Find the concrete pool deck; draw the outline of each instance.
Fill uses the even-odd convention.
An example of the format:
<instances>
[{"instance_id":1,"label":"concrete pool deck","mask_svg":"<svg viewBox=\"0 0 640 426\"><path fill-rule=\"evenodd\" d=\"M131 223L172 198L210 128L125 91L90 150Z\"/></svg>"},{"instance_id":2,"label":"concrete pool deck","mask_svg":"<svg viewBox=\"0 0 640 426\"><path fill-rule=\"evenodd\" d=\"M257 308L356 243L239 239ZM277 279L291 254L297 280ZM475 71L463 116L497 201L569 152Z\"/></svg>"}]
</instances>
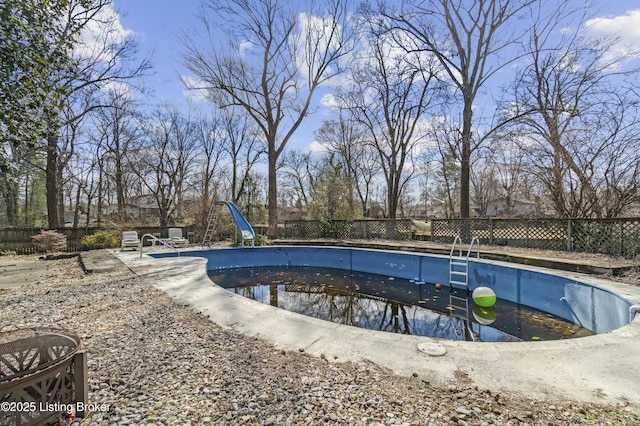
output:
<instances>
[{"instance_id":1,"label":"concrete pool deck","mask_svg":"<svg viewBox=\"0 0 640 426\"><path fill-rule=\"evenodd\" d=\"M212 284L206 273L206 259L186 256L157 259L138 252L109 251L134 272L174 298L179 303L191 306L221 326L239 333L262 338L285 350L299 350L337 362L372 362L403 376L415 375L426 382L439 386L462 380L493 392L513 393L532 398L544 398L561 401L580 401L629 405L635 410L640 410L640 315L629 325L611 332L589 337L568 340L509 343L486 343L464 342L379 332L331 323L290 312L244 298ZM640 288L577 273L557 272L623 295L634 303L640 301ZM98 270L102 262L112 262L103 250L82 257L88 269ZM525 269L538 269L530 266L519 266Z\"/></svg>"}]
</instances>

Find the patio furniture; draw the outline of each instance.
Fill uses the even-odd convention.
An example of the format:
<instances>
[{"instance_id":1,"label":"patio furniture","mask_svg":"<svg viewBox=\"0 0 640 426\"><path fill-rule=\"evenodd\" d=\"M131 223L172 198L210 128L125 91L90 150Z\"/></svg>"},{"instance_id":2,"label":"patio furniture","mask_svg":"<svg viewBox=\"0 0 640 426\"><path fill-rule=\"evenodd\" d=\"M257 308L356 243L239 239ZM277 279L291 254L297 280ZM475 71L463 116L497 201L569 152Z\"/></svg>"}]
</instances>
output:
<instances>
[{"instance_id":1,"label":"patio furniture","mask_svg":"<svg viewBox=\"0 0 640 426\"><path fill-rule=\"evenodd\" d=\"M138 248L140 244L140 240L138 237L137 231L123 231L122 233L121 248L122 252L127 248L133 248L134 250Z\"/></svg>"},{"instance_id":2,"label":"patio furniture","mask_svg":"<svg viewBox=\"0 0 640 426\"><path fill-rule=\"evenodd\" d=\"M189 240L183 237L182 230L181 228L168 228L168 238L167 242L174 247L185 247L189 245Z\"/></svg>"}]
</instances>

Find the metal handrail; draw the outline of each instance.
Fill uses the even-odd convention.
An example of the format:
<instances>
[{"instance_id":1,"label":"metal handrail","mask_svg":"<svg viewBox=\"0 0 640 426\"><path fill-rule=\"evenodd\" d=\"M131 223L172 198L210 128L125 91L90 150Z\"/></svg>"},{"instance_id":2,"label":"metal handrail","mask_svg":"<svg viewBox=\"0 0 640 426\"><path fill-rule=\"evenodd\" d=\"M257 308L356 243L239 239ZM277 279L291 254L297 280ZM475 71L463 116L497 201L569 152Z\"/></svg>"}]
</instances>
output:
<instances>
[{"instance_id":1,"label":"metal handrail","mask_svg":"<svg viewBox=\"0 0 640 426\"><path fill-rule=\"evenodd\" d=\"M450 260L453 256L454 252L457 245L460 244L459 251L459 255L461 258L462 252L462 245L461 241L460 236L456 236L452 245L450 253Z\"/></svg>"},{"instance_id":2,"label":"metal handrail","mask_svg":"<svg viewBox=\"0 0 640 426\"><path fill-rule=\"evenodd\" d=\"M471 254L474 244L474 243L477 244L476 251L476 258L479 259L479 240L475 237L473 237L470 244L467 254L467 260L468 260Z\"/></svg>"},{"instance_id":3,"label":"metal handrail","mask_svg":"<svg viewBox=\"0 0 640 426\"><path fill-rule=\"evenodd\" d=\"M473 237L469 246L466 258L467 262L471 254L475 243L476 246L476 258L480 259L479 258L479 241L477 237ZM462 242L460 236L456 236L452 245L450 253L450 259L453 257L456 247L459 243L459 250L458 248L459 257L462 257Z\"/></svg>"},{"instance_id":4,"label":"metal handrail","mask_svg":"<svg viewBox=\"0 0 640 426\"><path fill-rule=\"evenodd\" d=\"M140 242L140 258L142 257L143 251L144 241L145 237L148 237L153 240L159 242L170 249L174 250L177 254L177 256L180 256L180 253L178 249L159 238L151 234L144 234L141 239Z\"/></svg>"},{"instance_id":5,"label":"metal handrail","mask_svg":"<svg viewBox=\"0 0 640 426\"><path fill-rule=\"evenodd\" d=\"M632 305L629 309L630 321L629 319L630 324L634 320L636 313L640 313L640 304L634 304L636 305Z\"/></svg>"}]
</instances>

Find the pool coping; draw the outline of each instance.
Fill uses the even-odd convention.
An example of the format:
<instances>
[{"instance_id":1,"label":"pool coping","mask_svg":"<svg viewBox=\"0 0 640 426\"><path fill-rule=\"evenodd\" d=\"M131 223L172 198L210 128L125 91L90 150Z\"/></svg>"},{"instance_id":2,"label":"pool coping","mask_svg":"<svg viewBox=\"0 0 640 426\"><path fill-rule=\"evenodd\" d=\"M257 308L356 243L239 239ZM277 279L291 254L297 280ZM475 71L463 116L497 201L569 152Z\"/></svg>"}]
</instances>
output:
<instances>
[{"instance_id":1,"label":"pool coping","mask_svg":"<svg viewBox=\"0 0 640 426\"><path fill-rule=\"evenodd\" d=\"M513 393L534 398L567 401L573 400L628 405L640 411L640 333L640 315L631 324L610 332L571 340L506 343L463 342L380 332L331 323L280 309L236 295L213 284L207 276L206 259L195 257L171 257L158 259L136 252L111 252L133 271L181 303L189 305L215 323L232 331L265 339L281 349L304 352L338 362L372 362L403 376L414 376L439 387L454 383L462 379L481 388L497 392ZM577 273L553 271L615 292L635 301L640 301L640 288ZM549 270L527 265L519 265L522 269ZM503 265L510 265L499 261L485 260Z\"/></svg>"}]
</instances>

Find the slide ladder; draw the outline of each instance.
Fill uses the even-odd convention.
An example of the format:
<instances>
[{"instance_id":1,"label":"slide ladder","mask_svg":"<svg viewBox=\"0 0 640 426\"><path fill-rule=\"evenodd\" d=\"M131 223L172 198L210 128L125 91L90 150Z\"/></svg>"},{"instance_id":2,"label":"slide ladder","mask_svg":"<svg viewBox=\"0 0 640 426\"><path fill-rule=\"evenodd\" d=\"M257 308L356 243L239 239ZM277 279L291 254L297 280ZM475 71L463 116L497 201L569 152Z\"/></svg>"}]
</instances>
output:
<instances>
[{"instance_id":1,"label":"slide ladder","mask_svg":"<svg viewBox=\"0 0 640 426\"><path fill-rule=\"evenodd\" d=\"M215 231L217 224L219 214L219 210L215 208L216 204L214 203L211 207L207 217L207 226L203 238L202 247L210 247L211 240Z\"/></svg>"},{"instance_id":2,"label":"slide ladder","mask_svg":"<svg viewBox=\"0 0 640 426\"><path fill-rule=\"evenodd\" d=\"M449 283L452 288L463 288L468 290L468 269L469 259L472 253L473 248L475 243L476 247L477 258L479 258L479 251L477 247L479 243L476 237L472 238L472 239L465 257L463 255L462 246L462 242L459 236L456 236L450 252L449 263L450 276ZM456 248L458 253L456 254Z\"/></svg>"},{"instance_id":3,"label":"slide ladder","mask_svg":"<svg viewBox=\"0 0 640 426\"><path fill-rule=\"evenodd\" d=\"M203 238L202 246L209 246L216 229L220 212L217 206L227 206L237 228L240 232L243 248L245 245L245 241L251 241L251 245L255 245L255 232L251 226L235 204L229 201L217 200L212 205L207 218L207 226Z\"/></svg>"}]
</instances>

